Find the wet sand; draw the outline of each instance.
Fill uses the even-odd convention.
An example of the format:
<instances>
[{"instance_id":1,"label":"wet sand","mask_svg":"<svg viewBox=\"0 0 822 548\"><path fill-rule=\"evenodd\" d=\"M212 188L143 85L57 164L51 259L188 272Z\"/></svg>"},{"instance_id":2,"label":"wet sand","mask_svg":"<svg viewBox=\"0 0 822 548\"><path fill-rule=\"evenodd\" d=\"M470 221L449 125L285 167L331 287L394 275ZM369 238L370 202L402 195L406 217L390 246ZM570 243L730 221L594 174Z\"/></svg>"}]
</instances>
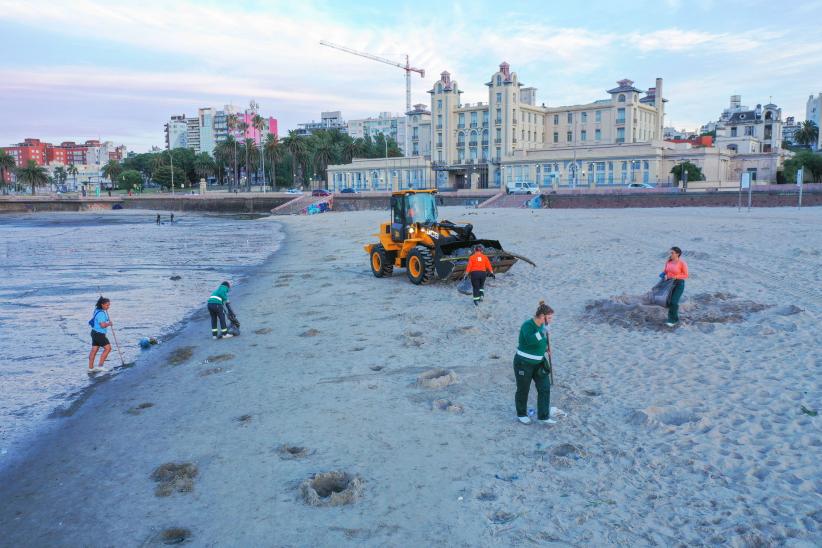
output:
<instances>
[{"instance_id":1,"label":"wet sand","mask_svg":"<svg viewBox=\"0 0 822 548\"><path fill-rule=\"evenodd\" d=\"M391 279L374 279L363 251L386 212L361 212L285 218L288 242L256 279L237 288L234 298L243 329L242 337L213 342L202 318L131 370L96 390L56 432L38 441L29 460L0 477L0 528L8 545L128 546L186 542L196 545L613 545L819 545L822 541L822 486L820 410L820 270L822 210L758 210L749 214L724 209L543 211L443 208L441 217L472 222L479 237L492 237L538 263L537 269L522 263L487 284L488 299L477 309L449 283L417 288L398 269ZM557 310L553 336L556 369L552 403L569 413L554 426L521 425L514 420L512 359L518 329L543 298ZM691 271L682 307L682 324L673 330L663 328L665 310L642 305L642 296L655 281L669 246L682 246Z\"/></svg>"}]
</instances>

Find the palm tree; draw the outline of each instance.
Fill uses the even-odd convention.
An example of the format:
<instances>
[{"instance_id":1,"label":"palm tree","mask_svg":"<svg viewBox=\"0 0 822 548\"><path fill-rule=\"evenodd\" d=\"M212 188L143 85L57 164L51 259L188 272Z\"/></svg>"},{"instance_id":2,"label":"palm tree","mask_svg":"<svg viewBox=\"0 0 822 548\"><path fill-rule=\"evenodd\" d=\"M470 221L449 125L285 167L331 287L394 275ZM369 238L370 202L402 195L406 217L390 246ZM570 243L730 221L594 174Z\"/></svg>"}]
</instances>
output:
<instances>
[{"instance_id":1,"label":"palm tree","mask_svg":"<svg viewBox=\"0 0 822 548\"><path fill-rule=\"evenodd\" d=\"M325 182L326 177L326 170L329 163L332 158L334 150L331 141L327 136L324 135L319 137L316 141L314 149L314 167Z\"/></svg>"},{"instance_id":2,"label":"palm tree","mask_svg":"<svg viewBox=\"0 0 822 548\"><path fill-rule=\"evenodd\" d=\"M233 136L229 135L225 140L220 142L215 146L214 155L218 169L222 170L224 172L232 166L236 166L237 156L237 144L236 140Z\"/></svg>"},{"instance_id":3,"label":"palm tree","mask_svg":"<svg viewBox=\"0 0 822 548\"><path fill-rule=\"evenodd\" d=\"M260 152L256 145L256 141L251 138L247 138L243 145L243 150L245 157L246 186L250 191L251 182L251 178L250 180L251 173L256 172L257 168L259 164Z\"/></svg>"},{"instance_id":4,"label":"palm tree","mask_svg":"<svg viewBox=\"0 0 822 548\"><path fill-rule=\"evenodd\" d=\"M49 177L46 168L37 164L34 160L29 160L26 166L21 168L16 168L16 173L18 182L31 185L31 191L32 195L35 195L37 186L41 186L49 182Z\"/></svg>"},{"instance_id":5,"label":"palm tree","mask_svg":"<svg viewBox=\"0 0 822 548\"><path fill-rule=\"evenodd\" d=\"M194 157L194 170L199 178L206 178L214 173L216 166L214 159L206 152L202 152Z\"/></svg>"},{"instance_id":6,"label":"palm tree","mask_svg":"<svg viewBox=\"0 0 822 548\"><path fill-rule=\"evenodd\" d=\"M67 179L67 174L66 170L63 166L59 166L54 169L53 176L55 181L58 186L64 184Z\"/></svg>"},{"instance_id":7,"label":"palm tree","mask_svg":"<svg viewBox=\"0 0 822 548\"><path fill-rule=\"evenodd\" d=\"M0 183L3 187L3 193L6 194L7 190L6 173L12 173L16 166L15 158L13 157L2 149L0 149Z\"/></svg>"},{"instance_id":8,"label":"palm tree","mask_svg":"<svg viewBox=\"0 0 822 548\"><path fill-rule=\"evenodd\" d=\"M263 133L266 125L266 120L260 115L255 113L252 119L251 125L259 132L260 138L259 144L262 153L264 143ZM262 164L263 184L264 189L266 185L265 172L265 154L261 154Z\"/></svg>"},{"instance_id":9,"label":"palm tree","mask_svg":"<svg viewBox=\"0 0 822 548\"><path fill-rule=\"evenodd\" d=\"M250 148L247 146L244 147L245 157L245 162L246 170L245 174L246 180L246 185L247 189L250 189L251 180L250 179L250 172L248 171L250 162L249 157ZM243 121L238 121L237 128L241 133L243 137L243 142L247 145L248 138L246 137L247 131L250 126L247 122Z\"/></svg>"},{"instance_id":10,"label":"palm tree","mask_svg":"<svg viewBox=\"0 0 822 548\"><path fill-rule=\"evenodd\" d=\"M819 135L819 129L815 122L811 120L807 120L802 122L800 129L795 132L794 139L798 144L809 146L810 148L814 148L818 141Z\"/></svg>"},{"instance_id":11,"label":"palm tree","mask_svg":"<svg viewBox=\"0 0 822 548\"><path fill-rule=\"evenodd\" d=\"M73 164L69 164L68 168L67 169L67 174L72 176L73 178L73 186L76 191L77 181L77 177L78 171L77 167Z\"/></svg>"},{"instance_id":12,"label":"palm tree","mask_svg":"<svg viewBox=\"0 0 822 548\"><path fill-rule=\"evenodd\" d=\"M301 164L303 159L306 155L306 146L304 140L296 134L294 130L290 130L287 137L282 140L282 144L288 151L292 161L292 180L296 185L297 178L296 174L298 168Z\"/></svg>"},{"instance_id":13,"label":"palm tree","mask_svg":"<svg viewBox=\"0 0 822 548\"><path fill-rule=\"evenodd\" d=\"M234 134L233 141L234 150L233 159L233 169L234 167L233 176L234 174L233 184L238 185L239 183L238 160L238 151L237 149L238 145L236 137L236 132L240 124L239 116L235 113L230 113L227 117L227 125L230 133L229 138L230 140Z\"/></svg>"},{"instance_id":14,"label":"palm tree","mask_svg":"<svg viewBox=\"0 0 822 548\"><path fill-rule=\"evenodd\" d=\"M269 133L266 138L264 149L265 153L269 156L271 163L272 189L276 189L276 164L284 157L284 150L283 146L276 135Z\"/></svg>"},{"instance_id":15,"label":"palm tree","mask_svg":"<svg viewBox=\"0 0 822 548\"><path fill-rule=\"evenodd\" d=\"M102 175L110 180L113 188L116 179L122 171L120 164L115 160L110 160L102 169Z\"/></svg>"}]
</instances>

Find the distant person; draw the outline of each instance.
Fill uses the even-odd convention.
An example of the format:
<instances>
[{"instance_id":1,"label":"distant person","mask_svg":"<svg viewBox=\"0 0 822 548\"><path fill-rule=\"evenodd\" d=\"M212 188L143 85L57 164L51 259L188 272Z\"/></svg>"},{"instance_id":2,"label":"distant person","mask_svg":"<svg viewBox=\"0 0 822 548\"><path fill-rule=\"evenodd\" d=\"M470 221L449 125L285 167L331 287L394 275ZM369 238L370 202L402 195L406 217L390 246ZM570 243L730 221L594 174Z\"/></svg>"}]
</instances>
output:
<instances>
[{"instance_id":1,"label":"distant person","mask_svg":"<svg viewBox=\"0 0 822 548\"><path fill-rule=\"evenodd\" d=\"M112 192L111 188L108 188L108 196L110 197L112 196Z\"/></svg>"},{"instance_id":2,"label":"distant person","mask_svg":"<svg viewBox=\"0 0 822 548\"><path fill-rule=\"evenodd\" d=\"M105 371L104 364L111 350L111 346L107 338L107 330L112 324L107 312L110 307L110 300L101 296L96 303L92 318L88 322L91 327L91 333L92 347L89 356L89 372L100 372ZM94 368L94 361L98 351L101 347L103 350L99 360L98 366Z\"/></svg>"},{"instance_id":3,"label":"distant person","mask_svg":"<svg viewBox=\"0 0 822 548\"><path fill-rule=\"evenodd\" d=\"M483 248L480 244L474 247L474 252L469 258L465 273L470 276L473 292L473 302L477 307L484 297L484 286L487 276L494 277L493 268L489 259L483 252Z\"/></svg>"},{"instance_id":4,"label":"distant person","mask_svg":"<svg viewBox=\"0 0 822 548\"><path fill-rule=\"evenodd\" d=\"M174 224L174 216L173 212L171 213L170 214L170 223Z\"/></svg>"},{"instance_id":5,"label":"distant person","mask_svg":"<svg viewBox=\"0 0 822 548\"><path fill-rule=\"evenodd\" d=\"M549 350L548 334L544 327L552 322L554 313L553 309L542 301L540 301L534 317L524 322L520 328L518 345L513 364L516 383L515 404L518 421L524 424L530 424L531 420L528 415L528 398L532 381L536 385L537 393L537 419L544 424L553 424L557 421L550 418L550 366L545 356Z\"/></svg>"},{"instance_id":6,"label":"distant person","mask_svg":"<svg viewBox=\"0 0 822 548\"><path fill-rule=\"evenodd\" d=\"M156 224L159 226L161 223L161 215L159 214L157 214L156 219Z\"/></svg>"},{"instance_id":7,"label":"distant person","mask_svg":"<svg viewBox=\"0 0 822 548\"><path fill-rule=\"evenodd\" d=\"M81 188L81 193L83 197L86 197L87 193L86 192L86 188L84 184Z\"/></svg>"},{"instance_id":8,"label":"distant person","mask_svg":"<svg viewBox=\"0 0 822 548\"><path fill-rule=\"evenodd\" d=\"M224 281L211 295L207 302L207 306L211 319L211 330L213 339L225 338L229 338L233 336L228 330L224 306L228 307L231 312L228 295L230 288L230 282ZM218 331L218 319L220 326Z\"/></svg>"},{"instance_id":9,"label":"distant person","mask_svg":"<svg viewBox=\"0 0 822 548\"><path fill-rule=\"evenodd\" d=\"M685 287L685 281L689 276L687 264L681 258L682 250L678 247L674 246L670 250L669 260L666 262L663 273L666 280L670 279L674 280L671 296L669 301L667 327L675 327L679 321L679 302L684 291Z\"/></svg>"}]
</instances>

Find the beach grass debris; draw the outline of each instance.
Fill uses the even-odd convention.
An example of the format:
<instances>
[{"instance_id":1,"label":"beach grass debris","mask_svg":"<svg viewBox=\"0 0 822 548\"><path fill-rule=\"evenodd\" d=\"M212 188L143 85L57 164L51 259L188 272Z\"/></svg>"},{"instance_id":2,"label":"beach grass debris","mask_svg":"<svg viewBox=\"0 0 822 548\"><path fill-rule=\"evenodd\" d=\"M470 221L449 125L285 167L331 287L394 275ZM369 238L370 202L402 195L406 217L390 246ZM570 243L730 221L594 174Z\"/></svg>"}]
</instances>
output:
<instances>
[{"instance_id":1,"label":"beach grass debris","mask_svg":"<svg viewBox=\"0 0 822 548\"><path fill-rule=\"evenodd\" d=\"M519 515L501 510L498 510L487 517L492 523L500 525L509 523L515 520Z\"/></svg>"},{"instance_id":2,"label":"beach grass debris","mask_svg":"<svg viewBox=\"0 0 822 548\"><path fill-rule=\"evenodd\" d=\"M199 375L200 377L204 377L223 372L225 370L221 367L211 367L200 372Z\"/></svg>"},{"instance_id":3,"label":"beach grass debris","mask_svg":"<svg viewBox=\"0 0 822 548\"><path fill-rule=\"evenodd\" d=\"M219 363L231 360L235 358L235 355L230 353L222 353L224 354L211 355L206 359L205 363Z\"/></svg>"},{"instance_id":4,"label":"beach grass debris","mask_svg":"<svg viewBox=\"0 0 822 548\"><path fill-rule=\"evenodd\" d=\"M338 506L350 504L359 499L363 492L364 482L359 476L342 471L333 471L316 474L301 484L301 491L304 502L310 506Z\"/></svg>"},{"instance_id":5,"label":"beach grass debris","mask_svg":"<svg viewBox=\"0 0 822 548\"><path fill-rule=\"evenodd\" d=\"M803 405L801 405L800 409L802 413L808 415L812 417L816 417L818 415L818 411L810 409Z\"/></svg>"},{"instance_id":6,"label":"beach grass debris","mask_svg":"<svg viewBox=\"0 0 822 548\"><path fill-rule=\"evenodd\" d=\"M301 337L312 337L317 336L320 332L316 329L312 328L300 334Z\"/></svg>"},{"instance_id":7,"label":"beach grass debris","mask_svg":"<svg viewBox=\"0 0 822 548\"><path fill-rule=\"evenodd\" d=\"M150 477L158 484L155 490L155 496L161 497L165 497L169 496L175 492L185 493L193 491L194 478L198 476L198 469L195 464L187 462L179 463L170 462L158 466L152 473Z\"/></svg>"},{"instance_id":8,"label":"beach grass debris","mask_svg":"<svg viewBox=\"0 0 822 548\"><path fill-rule=\"evenodd\" d=\"M489 502L497 500L498 496L494 493L489 491L484 491L479 493L476 498L481 501L485 502Z\"/></svg>"},{"instance_id":9,"label":"beach grass debris","mask_svg":"<svg viewBox=\"0 0 822 548\"><path fill-rule=\"evenodd\" d=\"M266 328L261 328L254 331L255 334L261 335L268 334L272 332L272 328L264 327Z\"/></svg>"},{"instance_id":10,"label":"beach grass debris","mask_svg":"<svg viewBox=\"0 0 822 548\"><path fill-rule=\"evenodd\" d=\"M450 399L443 399L434 400L431 404L433 410L438 410L456 414L463 414L464 408L461 404L452 402Z\"/></svg>"},{"instance_id":11,"label":"beach grass debris","mask_svg":"<svg viewBox=\"0 0 822 548\"><path fill-rule=\"evenodd\" d=\"M182 279L182 277L178 275L174 275L169 278L169 279L173 281L178 281Z\"/></svg>"},{"instance_id":12,"label":"beach grass debris","mask_svg":"<svg viewBox=\"0 0 822 548\"><path fill-rule=\"evenodd\" d=\"M160 533L160 539L164 545L175 545L184 543L191 538L192 534L189 529L176 527L172 527L164 530Z\"/></svg>"},{"instance_id":13,"label":"beach grass debris","mask_svg":"<svg viewBox=\"0 0 822 548\"><path fill-rule=\"evenodd\" d=\"M235 421L241 424L242 425L249 425L253 418L251 414L245 414L235 418Z\"/></svg>"},{"instance_id":14,"label":"beach grass debris","mask_svg":"<svg viewBox=\"0 0 822 548\"><path fill-rule=\"evenodd\" d=\"M152 408L155 404L150 402L145 402L140 404L129 409L127 413L134 415L138 415L145 409Z\"/></svg>"},{"instance_id":15,"label":"beach grass debris","mask_svg":"<svg viewBox=\"0 0 822 548\"><path fill-rule=\"evenodd\" d=\"M458 380L456 373L451 370L439 368L426 371L419 375L416 382L417 386L430 389L437 389L456 383Z\"/></svg>"},{"instance_id":16,"label":"beach grass debris","mask_svg":"<svg viewBox=\"0 0 822 548\"><path fill-rule=\"evenodd\" d=\"M180 365L184 363L190 359L193 355L195 347L191 346L183 346L173 351L169 356L169 364L175 366Z\"/></svg>"},{"instance_id":17,"label":"beach grass debris","mask_svg":"<svg viewBox=\"0 0 822 548\"><path fill-rule=\"evenodd\" d=\"M279 447L278 452L283 460L301 459L311 455L314 452L302 446L284 444Z\"/></svg>"}]
</instances>

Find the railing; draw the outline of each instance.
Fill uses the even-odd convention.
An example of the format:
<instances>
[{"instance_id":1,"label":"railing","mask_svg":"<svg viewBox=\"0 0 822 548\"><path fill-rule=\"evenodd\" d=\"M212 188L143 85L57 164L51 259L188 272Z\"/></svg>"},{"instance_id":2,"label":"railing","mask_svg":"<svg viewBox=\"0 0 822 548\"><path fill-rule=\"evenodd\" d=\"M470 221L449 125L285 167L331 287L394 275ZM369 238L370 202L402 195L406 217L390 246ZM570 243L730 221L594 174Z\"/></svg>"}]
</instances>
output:
<instances>
[{"instance_id":1,"label":"railing","mask_svg":"<svg viewBox=\"0 0 822 548\"><path fill-rule=\"evenodd\" d=\"M489 145L489 141L488 139L484 139L481 141L482 145L483 146L487 146Z\"/></svg>"},{"instance_id":2,"label":"railing","mask_svg":"<svg viewBox=\"0 0 822 548\"><path fill-rule=\"evenodd\" d=\"M465 124L463 123L458 123L458 129L463 129L465 128Z\"/></svg>"},{"instance_id":3,"label":"railing","mask_svg":"<svg viewBox=\"0 0 822 548\"><path fill-rule=\"evenodd\" d=\"M616 121L617 124L625 124L625 118L617 118Z\"/></svg>"},{"instance_id":4,"label":"railing","mask_svg":"<svg viewBox=\"0 0 822 548\"><path fill-rule=\"evenodd\" d=\"M616 138L616 142L617 144L621 144L625 142L625 138Z\"/></svg>"},{"instance_id":5,"label":"railing","mask_svg":"<svg viewBox=\"0 0 822 548\"><path fill-rule=\"evenodd\" d=\"M441 123L437 123L439 124L436 124L436 129L442 129L443 125Z\"/></svg>"},{"instance_id":6,"label":"railing","mask_svg":"<svg viewBox=\"0 0 822 548\"><path fill-rule=\"evenodd\" d=\"M518 121L515 117L512 121L513 126L518 124Z\"/></svg>"},{"instance_id":7,"label":"railing","mask_svg":"<svg viewBox=\"0 0 822 548\"><path fill-rule=\"evenodd\" d=\"M502 121L502 119L500 118L496 118L495 120L495 124L497 125L501 125Z\"/></svg>"},{"instance_id":8,"label":"railing","mask_svg":"<svg viewBox=\"0 0 822 548\"><path fill-rule=\"evenodd\" d=\"M457 146L459 148L464 148L465 146L465 141L458 141Z\"/></svg>"},{"instance_id":9,"label":"railing","mask_svg":"<svg viewBox=\"0 0 822 548\"><path fill-rule=\"evenodd\" d=\"M476 147L477 145L477 141L470 141L469 144L470 147Z\"/></svg>"},{"instance_id":10,"label":"railing","mask_svg":"<svg viewBox=\"0 0 822 548\"><path fill-rule=\"evenodd\" d=\"M476 128L478 127L478 123L476 122L471 122L470 125L471 128Z\"/></svg>"},{"instance_id":11,"label":"railing","mask_svg":"<svg viewBox=\"0 0 822 548\"><path fill-rule=\"evenodd\" d=\"M495 144L501 144L502 141L501 138L495 138L494 140Z\"/></svg>"}]
</instances>

